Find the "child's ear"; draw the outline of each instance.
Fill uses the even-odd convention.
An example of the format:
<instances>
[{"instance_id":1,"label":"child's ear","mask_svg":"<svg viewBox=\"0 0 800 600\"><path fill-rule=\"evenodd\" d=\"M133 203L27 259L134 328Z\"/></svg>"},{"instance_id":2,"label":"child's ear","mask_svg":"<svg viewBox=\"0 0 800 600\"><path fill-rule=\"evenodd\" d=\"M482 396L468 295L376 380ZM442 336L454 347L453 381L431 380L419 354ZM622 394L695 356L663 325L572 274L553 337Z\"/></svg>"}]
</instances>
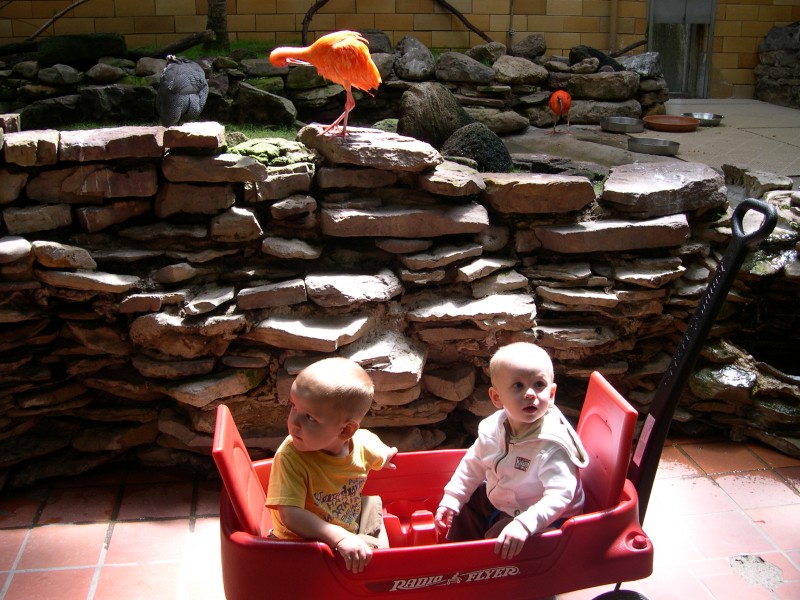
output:
<instances>
[{"instance_id":1,"label":"child's ear","mask_svg":"<svg viewBox=\"0 0 800 600\"><path fill-rule=\"evenodd\" d=\"M488 391L489 398L494 406L499 409L503 408L502 402L500 400L499 394L494 387L490 387Z\"/></svg>"},{"instance_id":2,"label":"child's ear","mask_svg":"<svg viewBox=\"0 0 800 600\"><path fill-rule=\"evenodd\" d=\"M340 439L344 440L348 440L354 436L355 432L360 428L359 423L351 419L346 422L339 434Z\"/></svg>"},{"instance_id":3,"label":"child's ear","mask_svg":"<svg viewBox=\"0 0 800 600\"><path fill-rule=\"evenodd\" d=\"M556 383L553 383L551 387L551 391L550 398L552 401L554 398L556 393L557 385Z\"/></svg>"}]
</instances>

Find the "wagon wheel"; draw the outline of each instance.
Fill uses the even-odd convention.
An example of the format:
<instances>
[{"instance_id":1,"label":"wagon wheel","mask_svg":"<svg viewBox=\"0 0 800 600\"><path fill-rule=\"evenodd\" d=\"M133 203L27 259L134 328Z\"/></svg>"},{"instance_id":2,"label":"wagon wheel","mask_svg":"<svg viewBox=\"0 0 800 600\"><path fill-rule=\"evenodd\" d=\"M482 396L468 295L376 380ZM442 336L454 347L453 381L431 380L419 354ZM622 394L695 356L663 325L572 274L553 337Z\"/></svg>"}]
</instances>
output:
<instances>
[{"instance_id":1,"label":"wagon wheel","mask_svg":"<svg viewBox=\"0 0 800 600\"><path fill-rule=\"evenodd\" d=\"M595 597L593 600L648 600L646 596L638 592L630 590L623 590L615 589Z\"/></svg>"}]
</instances>

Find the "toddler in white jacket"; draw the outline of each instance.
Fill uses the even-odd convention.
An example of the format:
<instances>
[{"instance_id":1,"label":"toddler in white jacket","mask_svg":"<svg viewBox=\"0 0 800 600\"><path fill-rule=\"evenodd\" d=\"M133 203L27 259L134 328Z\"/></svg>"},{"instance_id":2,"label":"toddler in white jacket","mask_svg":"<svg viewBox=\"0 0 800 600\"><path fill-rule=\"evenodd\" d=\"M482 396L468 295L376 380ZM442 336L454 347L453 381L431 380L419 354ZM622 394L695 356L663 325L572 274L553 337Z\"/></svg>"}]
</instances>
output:
<instances>
[{"instance_id":1,"label":"toddler in white jacket","mask_svg":"<svg viewBox=\"0 0 800 600\"><path fill-rule=\"evenodd\" d=\"M533 343L517 342L500 348L490 360L490 400L499 410L479 423L478 438L466 453L448 484L436 514L436 524L441 531L448 530L447 540L459 541L497 537L495 552L507 560L518 554L529 536L582 512L584 497L578 470L588 464L588 456L573 428L554 404L556 387L552 362L546 351Z\"/></svg>"}]
</instances>

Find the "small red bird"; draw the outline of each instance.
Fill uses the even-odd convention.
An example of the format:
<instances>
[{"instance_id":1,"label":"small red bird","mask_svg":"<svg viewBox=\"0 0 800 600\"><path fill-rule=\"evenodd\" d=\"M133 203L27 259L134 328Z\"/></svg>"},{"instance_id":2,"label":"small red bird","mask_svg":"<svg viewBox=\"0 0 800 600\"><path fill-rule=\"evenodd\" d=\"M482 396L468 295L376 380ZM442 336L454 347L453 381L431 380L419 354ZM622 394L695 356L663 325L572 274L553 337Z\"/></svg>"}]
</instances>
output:
<instances>
[{"instance_id":1,"label":"small red bird","mask_svg":"<svg viewBox=\"0 0 800 600\"><path fill-rule=\"evenodd\" d=\"M311 45L306 47L278 47L271 52L269 58L272 65L276 67L283 67L289 64L311 65L316 68L320 76L342 86L346 93L345 109L341 116L325 129L323 134L336 129L341 123L341 135L345 138L349 112L356 106L351 90L354 87L373 95L382 81L380 74L370 55L367 40L358 32L343 30L322 36Z\"/></svg>"},{"instance_id":2,"label":"small red bird","mask_svg":"<svg viewBox=\"0 0 800 600\"><path fill-rule=\"evenodd\" d=\"M571 106L572 98L570 94L563 90L557 90L551 94L549 101L549 107L554 116L554 121L553 130L547 133L553 134L557 133L556 126L560 117L565 117L567 122L567 127L566 132L569 133L569 111Z\"/></svg>"}]
</instances>

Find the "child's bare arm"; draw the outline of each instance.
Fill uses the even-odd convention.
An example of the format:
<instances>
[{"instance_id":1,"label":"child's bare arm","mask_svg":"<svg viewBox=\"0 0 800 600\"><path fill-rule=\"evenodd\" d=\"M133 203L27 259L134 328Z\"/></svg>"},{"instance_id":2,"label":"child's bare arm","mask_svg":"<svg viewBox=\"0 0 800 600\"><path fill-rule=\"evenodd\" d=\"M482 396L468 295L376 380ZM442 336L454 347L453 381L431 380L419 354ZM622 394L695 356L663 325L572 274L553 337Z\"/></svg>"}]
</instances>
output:
<instances>
[{"instance_id":1,"label":"child's bare arm","mask_svg":"<svg viewBox=\"0 0 800 600\"><path fill-rule=\"evenodd\" d=\"M347 568L355 573L361 573L372 558L372 550L363 539L339 526L327 522L311 512L299 507L281 505L277 507L280 516L287 528L299 536L308 539L314 539L324 542L341 555L344 559Z\"/></svg>"},{"instance_id":2,"label":"child's bare arm","mask_svg":"<svg viewBox=\"0 0 800 600\"><path fill-rule=\"evenodd\" d=\"M397 468L395 464L392 461L398 452L398 449L395 447L391 447L388 452L386 460L382 468L387 469L393 470Z\"/></svg>"}]
</instances>

